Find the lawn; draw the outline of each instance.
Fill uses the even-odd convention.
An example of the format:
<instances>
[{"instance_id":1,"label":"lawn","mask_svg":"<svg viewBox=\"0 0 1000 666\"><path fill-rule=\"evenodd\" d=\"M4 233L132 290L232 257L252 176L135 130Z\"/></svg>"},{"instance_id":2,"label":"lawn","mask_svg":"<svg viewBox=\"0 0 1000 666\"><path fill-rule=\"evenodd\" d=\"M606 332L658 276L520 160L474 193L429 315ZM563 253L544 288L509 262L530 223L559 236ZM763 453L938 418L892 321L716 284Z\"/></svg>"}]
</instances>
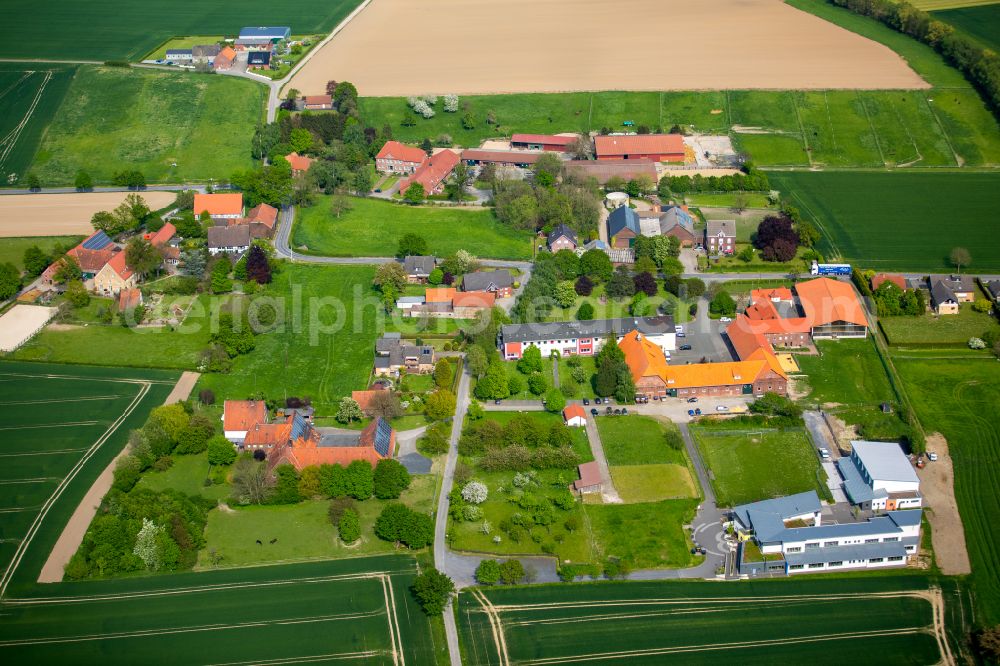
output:
<instances>
[{"instance_id":1,"label":"lawn","mask_svg":"<svg viewBox=\"0 0 1000 666\"><path fill-rule=\"evenodd\" d=\"M960 304L960 312L956 315L944 315L940 316L929 314L917 317L905 316L880 318L879 322L890 344L897 345L915 344L920 345L941 345L945 346L956 345L965 348L970 337L981 337L986 332L991 330L1000 334L1000 328L994 316L974 311L970 303Z\"/></svg>"},{"instance_id":2,"label":"lawn","mask_svg":"<svg viewBox=\"0 0 1000 666\"><path fill-rule=\"evenodd\" d=\"M626 416L600 416L596 420L604 451L610 465L648 465L671 464L687 465L687 461L680 433L675 424L644 416L630 415ZM668 444L668 439L679 444L676 448Z\"/></svg>"},{"instance_id":3,"label":"lawn","mask_svg":"<svg viewBox=\"0 0 1000 666\"><path fill-rule=\"evenodd\" d=\"M513 412L491 411L486 414L485 418L505 425L515 418L525 416L529 417L543 426L550 428L555 424L564 422L561 414L537 411L527 412ZM585 428L574 427L570 429L573 439L573 448L580 458L581 462L588 462L594 460Z\"/></svg>"},{"instance_id":4,"label":"lawn","mask_svg":"<svg viewBox=\"0 0 1000 666\"><path fill-rule=\"evenodd\" d=\"M892 401L896 399L884 368L871 340L858 340L817 341L818 355L800 355L796 357L802 371L808 375L808 384L811 389L808 395L809 401L821 404L835 403L839 405L860 406L876 406L885 401Z\"/></svg>"},{"instance_id":5,"label":"lawn","mask_svg":"<svg viewBox=\"0 0 1000 666\"><path fill-rule=\"evenodd\" d=\"M205 481L210 477L211 466L208 462L207 453L189 455L172 455L173 464L168 470L160 472L152 470L143 474L138 485L159 492L169 488L177 490L187 495L198 496L213 500L226 500L232 490L228 484L221 484L205 485Z\"/></svg>"},{"instance_id":6,"label":"lawn","mask_svg":"<svg viewBox=\"0 0 1000 666\"><path fill-rule=\"evenodd\" d=\"M736 206L738 193L732 192L718 192L716 193L692 193L684 195L684 200L689 206L700 207L725 207L730 208ZM743 208L765 208L769 207L767 193L744 192L745 201L743 203Z\"/></svg>"},{"instance_id":7,"label":"lawn","mask_svg":"<svg viewBox=\"0 0 1000 666\"><path fill-rule=\"evenodd\" d=\"M395 256L400 237L410 232L423 237L428 243L429 252L440 257L446 256L460 249L464 249L479 257L503 259L531 259L531 234L513 230L496 221L490 210L481 208L413 207L365 198L351 198L352 209L337 219L330 211L330 197L319 196L314 206L300 210L293 234L293 246L311 254L330 256Z\"/></svg>"},{"instance_id":8,"label":"lawn","mask_svg":"<svg viewBox=\"0 0 1000 666\"><path fill-rule=\"evenodd\" d=\"M975 593L976 620L983 626L991 626L1000 622L1000 534L996 528L995 517L1000 514L1000 495L995 491L1000 484L1000 417L996 408L1000 401L1000 375L996 361L991 359L940 359L900 357L894 361L919 419L927 432L941 432L949 442L949 452L954 465L955 494L965 528L966 539L972 566L972 587Z\"/></svg>"},{"instance_id":9,"label":"lawn","mask_svg":"<svg viewBox=\"0 0 1000 666\"><path fill-rule=\"evenodd\" d=\"M98 475L125 446L129 430L143 424L151 408L162 404L177 378L177 373L41 364L0 362L0 418L5 460L0 476L0 510L5 515L0 530L0 594L12 579L15 585L33 583L67 520ZM45 519L36 533L29 531L40 514ZM10 566L15 554L22 558L16 571Z\"/></svg>"},{"instance_id":10,"label":"lawn","mask_svg":"<svg viewBox=\"0 0 1000 666\"><path fill-rule=\"evenodd\" d=\"M594 289L591 295L586 297L577 296L576 301L569 308L553 307L545 321L572 321L577 319L577 314L580 307L584 302L589 302L594 309L593 319L602 319L625 318L632 316L628 310L632 299L618 299L605 296L605 285L599 284ZM663 304L668 302L672 304L672 315L677 323L687 323L691 318L689 312L690 302L682 300L672 294L661 291L647 299L650 317L660 313L660 309Z\"/></svg>"},{"instance_id":11,"label":"lawn","mask_svg":"<svg viewBox=\"0 0 1000 666\"><path fill-rule=\"evenodd\" d=\"M76 68L64 65L53 64L35 65L20 63L0 63L0 187L12 184L27 173L40 142L68 90ZM8 22L6 15L4 21L0 21L0 34Z\"/></svg>"},{"instance_id":12,"label":"lawn","mask_svg":"<svg viewBox=\"0 0 1000 666\"><path fill-rule=\"evenodd\" d=\"M0 658L6 663L54 663L67 662L113 664L158 663L295 663L356 661L391 665L394 653L401 664L433 664L447 659L447 648L434 623L420 609L409 590L418 568L414 557L397 555L339 561L180 574L109 581L37 586L29 603L4 604L4 621L0 627Z\"/></svg>"},{"instance_id":13,"label":"lawn","mask_svg":"<svg viewBox=\"0 0 1000 666\"><path fill-rule=\"evenodd\" d=\"M776 663L819 664L870 663L873 655L886 664L934 663L941 660L931 627L934 618L930 602L912 593L928 590L929 580L912 576L880 576L870 573L851 578L804 577L779 581L746 581L737 586L706 584L702 582L615 582L464 590L458 598L456 615L465 663L471 666L501 666L506 663L556 663L703 664L707 663L772 664ZM496 636L502 631L505 659L500 659ZM481 594L490 605L485 613Z\"/></svg>"},{"instance_id":14,"label":"lawn","mask_svg":"<svg viewBox=\"0 0 1000 666\"><path fill-rule=\"evenodd\" d=\"M883 173L783 172L771 174L772 184L820 226L822 233L819 249L830 261L838 258L874 270L946 272L953 269L947 261L952 247L961 246L969 248L973 258L972 271L1000 272L1000 235L991 232L992 214L1000 204L1000 173ZM938 209L946 211L945 218L929 212Z\"/></svg>"},{"instance_id":15,"label":"lawn","mask_svg":"<svg viewBox=\"0 0 1000 666\"><path fill-rule=\"evenodd\" d=\"M222 557L219 567L237 567L271 563L352 557L394 552L394 544L378 539L373 532L374 522L387 502L375 499L354 503L359 515L362 533L360 541L350 546L341 543L328 517L329 500L313 500L291 505L235 507L227 511L217 509L210 512L205 534L206 546L199 554L199 568L211 568L209 553L213 550ZM399 501L423 513L431 513L437 481L436 476L423 475L414 477L409 489L404 492Z\"/></svg>"},{"instance_id":16,"label":"lawn","mask_svg":"<svg viewBox=\"0 0 1000 666\"><path fill-rule=\"evenodd\" d=\"M763 429L736 430L700 425L690 427L709 472L717 503L721 506L731 507L741 504L808 491L815 490L823 497L829 494L816 452L805 430L776 431Z\"/></svg>"},{"instance_id":17,"label":"lawn","mask_svg":"<svg viewBox=\"0 0 1000 666\"><path fill-rule=\"evenodd\" d=\"M540 400L544 395L536 395L531 393L528 387L528 381L529 375L523 373L518 369L516 360L503 363L508 377L509 378L516 377L521 382L521 391L515 394L510 395L508 399L517 400ZM552 359L543 358L541 374L545 380L547 389L553 387Z\"/></svg>"},{"instance_id":18,"label":"lawn","mask_svg":"<svg viewBox=\"0 0 1000 666\"><path fill-rule=\"evenodd\" d=\"M690 554L691 543L683 526L693 521L698 500L689 499L631 504L590 504L584 505L594 536L596 562L602 562L610 558L619 558L633 569L684 568L698 563L702 557Z\"/></svg>"},{"instance_id":19,"label":"lawn","mask_svg":"<svg viewBox=\"0 0 1000 666\"><path fill-rule=\"evenodd\" d=\"M933 17L948 23L977 40L985 47L991 49L995 52L1000 50L1000 5L994 4L987 4L980 6L961 7L934 12Z\"/></svg>"},{"instance_id":20,"label":"lawn","mask_svg":"<svg viewBox=\"0 0 1000 666\"><path fill-rule=\"evenodd\" d=\"M751 290L781 287L789 287L793 286L794 282L790 280L774 279L749 279L743 280L733 280L720 283L722 289L735 297L743 295L748 295Z\"/></svg>"},{"instance_id":21,"label":"lawn","mask_svg":"<svg viewBox=\"0 0 1000 666\"><path fill-rule=\"evenodd\" d=\"M72 185L77 171L84 168L98 184L110 182L114 173L127 168L141 171L148 182L178 182L229 178L235 171L252 166L249 147L255 127L261 119L265 90L259 85L232 77L199 75L191 73L85 66L79 69L42 142L31 168L45 185Z\"/></svg>"},{"instance_id":22,"label":"lawn","mask_svg":"<svg viewBox=\"0 0 1000 666\"><path fill-rule=\"evenodd\" d=\"M760 252L755 252L751 261L745 262L736 255L748 244L737 243L734 255L712 258L706 263L708 272L737 273L769 273L808 274L810 267L810 260L804 258L811 250L803 246L799 247L795 256L790 262L772 262L764 261ZM702 257L698 257L701 265Z\"/></svg>"},{"instance_id":23,"label":"lawn","mask_svg":"<svg viewBox=\"0 0 1000 666\"><path fill-rule=\"evenodd\" d=\"M309 396L319 416L332 416L340 399L352 391L364 388L369 377L374 357L374 341L385 324L377 298L368 297L374 270L371 266L329 266L285 263L271 285L262 291L262 296L279 298L286 314L285 326L274 332L257 335L255 351L235 359L230 373L203 375L198 388L213 388L218 398L242 398L259 393L279 401L288 396Z\"/></svg>"},{"instance_id":24,"label":"lawn","mask_svg":"<svg viewBox=\"0 0 1000 666\"><path fill-rule=\"evenodd\" d=\"M0 263L12 263L19 270L24 270L23 261L24 251L30 247L37 245L43 252L51 252L57 244L60 248L68 249L76 245L82 240L83 236L63 236L43 237L10 237L0 238Z\"/></svg>"},{"instance_id":25,"label":"lawn","mask_svg":"<svg viewBox=\"0 0 1000 666\"><path fill-rule=\"evenodd\" d=\"M616 489L624 502L629 503L658 502L662 500L694 498L699 495L690 471L687 466L676 464L652 464L648 465L626 465L610 467L610 472Z\"/></svg>"},{"instance_id":26,"label":"lawn","mask_svg":"<svg viewBox=\"0 0 1000 666\"><path fill-rule=\"evenodd\" d=\"M239 6L223 9L195 0L151 0L138 4L122 0L99 0L89 3L50 3L40 6L30 0L9 0L6 4L5 19L0 25L0 56L18 58L26 56L25 44L31 43L30 56L49 59L133 60L151 52L173 36L199 34L235 36L243 26L272 25L289 25L295 35L328 32L359 4L359 0L292 0L276 6L264 0L252 0Z\"/></svg>"}]
</instances>

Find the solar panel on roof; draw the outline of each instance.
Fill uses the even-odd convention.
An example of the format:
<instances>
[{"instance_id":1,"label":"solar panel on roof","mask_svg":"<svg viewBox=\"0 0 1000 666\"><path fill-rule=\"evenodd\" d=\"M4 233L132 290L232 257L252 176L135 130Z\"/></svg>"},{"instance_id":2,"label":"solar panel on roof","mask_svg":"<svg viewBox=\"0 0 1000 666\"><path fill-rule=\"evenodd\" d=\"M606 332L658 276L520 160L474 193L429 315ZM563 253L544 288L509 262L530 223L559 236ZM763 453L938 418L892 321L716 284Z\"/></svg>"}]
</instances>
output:
<instances>
[{"instance_id":1,"label":"solar panel on roof","mask_svg":"<svg viewBox=\"0 0 1000 666\"><path fill-rule=\"evenodd\" d=\"M374 442L374 448L381 456L386 457L390 456L390 451L392 428L385 420L380 418L376 427Z\"/></svg>"},{"instance_id":2,"label":"solar panel on roof","mask_svg":"<svg viewBox=\"0 0 1000 666\"><path fill-rule=\"evenodd\" d=\"M99 250L105 247L112 242L111 240L104 231L98 231L91 237L84 241L82 248L90 250Z\"/></svg>"},{"instance_id":3,"label":"solar panel on roof","mask_svg":"<svg viewBox=\"0 0 1000 666\"><path fill-rule=\"evenodd\" d=\"M304 418L296 412L293 416L291 434L291 440L295 441L301 437L305 438L308 431L308 425Z\"/></svg>"}]
</instances>

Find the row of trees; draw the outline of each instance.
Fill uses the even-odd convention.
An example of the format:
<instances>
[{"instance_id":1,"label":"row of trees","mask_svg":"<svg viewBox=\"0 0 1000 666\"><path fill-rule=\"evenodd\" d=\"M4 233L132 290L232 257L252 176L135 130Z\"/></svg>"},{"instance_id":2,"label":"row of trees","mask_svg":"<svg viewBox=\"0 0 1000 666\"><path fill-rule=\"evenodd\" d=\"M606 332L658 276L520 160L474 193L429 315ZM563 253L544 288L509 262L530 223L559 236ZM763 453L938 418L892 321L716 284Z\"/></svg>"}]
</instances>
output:
<instances>
[{"instance_id":1,"label":"row of trees","mask_svg":"<svg viewBox=\"0 0 1000 666\"><path fill-rule=\"evenodd\" d=\"M241 454L233 467L233 495L235 502L241 505L266 504L294 504L306 499L325 498L336 499L347 498L362 501L375 497L381 499L397 499L410 485L411 477L403 465L393 458L382 459L375 467L363 460L353 461L346 466L331 464L307 466L299 472L292 465L282 464L275 467L273 477L268 472L263 451Z\"/></svg>"},{"instance_id":2,"label":"row of trees","mask_svg":"<svg viewBox=\"0 0 1000 666\"><path fill-rule=\"evenodd\" d=\"M682 194L690 192L728 192L751 191L770 191L770 183L766 173L758 170L748 163L744 168L744 172L723 176L704 176L697 174L693 176L684 175L678 176L664 176L658 183L658 191L661 197L667 198L672 194Z\"/></svg>"}]
</instances>

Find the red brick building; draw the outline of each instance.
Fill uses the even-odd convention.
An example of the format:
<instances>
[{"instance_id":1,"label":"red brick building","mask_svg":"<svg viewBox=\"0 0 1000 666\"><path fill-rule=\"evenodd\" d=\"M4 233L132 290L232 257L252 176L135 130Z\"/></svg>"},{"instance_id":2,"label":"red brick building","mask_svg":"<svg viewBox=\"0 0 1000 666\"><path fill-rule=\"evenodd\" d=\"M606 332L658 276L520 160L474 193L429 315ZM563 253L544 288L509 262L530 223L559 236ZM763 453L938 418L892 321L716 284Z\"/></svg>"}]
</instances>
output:
<instances>
[{"instance_id":1,"label":"red brick building","mask_svg":"<svg viewBox=\"0 0 1000 666\"><path fill-rule=\"evenodd\" d=\"M403 196L412 184L419 183L423 186L426 195L437 194L443 191L444 182L458 164L460 160L459 154L451 150L445 149L433 155L424 162L412 175L401 182L399 188L399 193Z\"/></svg>"},{"instance_id":2,"label":"red brick building","mask_svg":"<svg viewBox=\"0 0 1000 666\"><path fill-rule=\"evenodd\" d=\"M428 158L427 154L420 148L406 145L396 141L387 141L376 156L376 168L378 172L388 174L413 174Z\"/></svg>"},{"instance_id":3,"label":"red brick building","mask_svg":"<svg viewBox=\"0 0 1000 666\"><path fill-rule=\"evenodd\" d=\"M553 152L567 152L569 148L579 137L575 135L566 136L562 135L526 134L514 134L511 139L511 147L515 149L534 150L539 150Z\"/></svg>"},{"instance_id":4,"label":"red brick building","mask_svg":"<svg viewBox=\"0 0 1000 666\"><path fill-rule=\"evenodd\" d=\"M597 160L650 160L654 162L683 162L685 158L685 150L682 136L677 134L652 134L648 135L606 136L595 136L595 151Z\"/></svg>"}]
</instances>

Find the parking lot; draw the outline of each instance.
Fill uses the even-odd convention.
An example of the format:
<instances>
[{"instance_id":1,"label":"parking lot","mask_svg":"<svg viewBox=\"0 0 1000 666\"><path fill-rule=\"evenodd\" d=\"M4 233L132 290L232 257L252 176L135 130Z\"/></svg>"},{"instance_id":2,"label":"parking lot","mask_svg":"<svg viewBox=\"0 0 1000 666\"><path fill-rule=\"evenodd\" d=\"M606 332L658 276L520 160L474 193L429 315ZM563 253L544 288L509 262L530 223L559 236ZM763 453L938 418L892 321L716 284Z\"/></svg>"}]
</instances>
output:
<instances>
[{"instance_id":1,"label":"parking lot","mask_svg":"<svg viewBox=\"0 0 1000 666\"><path fill-rule=\"evenodd\" d=\"M684 337L677 336L676 342L678 349L671 352L671 356L669 361L671 365L680 365L703 362L724 362L736 360L723 336L723 332L728 324L717 320L709 319L707 315L708 303L703 299L699 304L699 314L695 321L683 324ZM682 345L691 345L691 350L680 350Z\"/></svg>"}]
</instances>

